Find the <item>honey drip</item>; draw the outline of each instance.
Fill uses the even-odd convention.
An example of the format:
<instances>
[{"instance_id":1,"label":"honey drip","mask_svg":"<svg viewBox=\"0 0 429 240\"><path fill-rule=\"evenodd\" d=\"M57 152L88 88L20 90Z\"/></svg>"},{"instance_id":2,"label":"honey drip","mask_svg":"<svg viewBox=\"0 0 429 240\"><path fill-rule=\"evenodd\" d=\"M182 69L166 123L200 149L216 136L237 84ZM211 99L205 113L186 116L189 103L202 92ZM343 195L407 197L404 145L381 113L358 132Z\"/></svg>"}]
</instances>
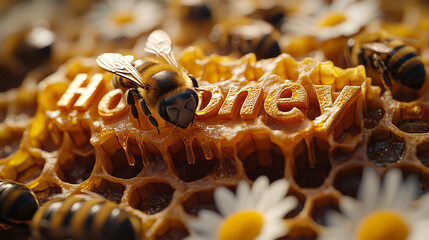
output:
<instances>
[{"instance_id":1,"label":"honey drip","mask_svg":"<svg viewBox=\"0 0 429 240\"><path fill-rule=\"evenodd\" d=\"M205 158L208 160L212 160L213 158L213 152L212 152L208 142L202 141L201 144L202 149L204 153Z\"/></svg>"},{"instance_id":2,"label":"honey drip","mask_svg":"<svg viewBox=\"0 0 429 240\"><path fill-rule=\"evenodd\" d=\"M195 162L195 156L192 147L192 138L188 137L182 137L182 139L184 143L186 151L188 164L194 164Z\"/></svg>"},{"instance_id":3,"label":"honey drip","mask_svg":"<svg viewBox=\"0 0 429 240\"><path fill-rule=\"evenodd\" d=\"M135 164L135 159L133 155L130 151L127 145L128 145L128 141L129 135L125 135L119 134L117 136L121 146L123 149L125 153L128 163L130 166L134 166Z\"/></svg>"},{"instance_id":4,"label":"honey drip","mask_svg":"<svg viewBox=\"0 0 429 240\"><path fill-rule=\"evenodd\" d=\"M149 152L143 140L144 139L141 139L138 145L141 153L141 156L144 167L147 167L149 164Z\"/></svg>"},{"instance_id":5,"label":"honey drip","mask_svg":"<svg viewBox=\"0 0 429 240\"><path fill-rule=\"evenodd\" d=\"M311 140L310 140L306 137L304 137L304 140L307 148L308 160L309 164L311 168L315 168L316 164L315 149L315 142Z\"/></svg>"}]
</instances>

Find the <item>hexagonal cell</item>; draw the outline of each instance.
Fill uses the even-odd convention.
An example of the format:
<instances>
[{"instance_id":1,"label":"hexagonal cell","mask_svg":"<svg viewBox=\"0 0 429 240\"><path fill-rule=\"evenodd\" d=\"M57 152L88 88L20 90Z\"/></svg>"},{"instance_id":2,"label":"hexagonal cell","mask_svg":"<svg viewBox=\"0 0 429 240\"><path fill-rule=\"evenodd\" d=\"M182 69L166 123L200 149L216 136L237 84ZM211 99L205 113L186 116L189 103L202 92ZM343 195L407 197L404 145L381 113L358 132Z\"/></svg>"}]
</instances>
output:
<instances>
[{"instance_id":1,"label":"hexagonal cell","mask_svg":"<svg viewBox=\"0 0 429 240\"><path fill-rule=\"evenodd\" d=\"M351 160L354 152L360 150L358 150L361 146L362 145L358 145L355 149L348 149L341 147L336 147L331 151L330 158L332 161L333 165L339 165L347 162Z\"/></svg>"},{"instance_id":2,"label":"hexagonal cell","mask_svg":"<svg viewBox=\"0 0 429 240\"><path fill-rule=\"evenodd\" d=\"M418 158L422 163L424 166L429 167L429 142L427 142L420 144L417 148L417 154L416 154Z\"/></svg>"},{"instance_id":3,"label":"hexagonal cell","mask_svg":"<svg viewBox=\"0 0 429 240\"><path fill-rule=\"evenodd\" d=\"M91 147L92 148L73 149L67 150L63 149L59 154L56 169L57 174L60 179L65 182L73 184L79 184L88 179L93 169L95 162L95 150Z\"/></svg>"},{"instance_id":4,"label":"hexagonal cell","mask_svg":"<svg viewBox=\"0 0 429 240\"><path fill-rule=\"evenodd\" d=\"M40 205L42 205L46 202L50 200L51 197L57 194L61 194L62 192L62 191L61 187L53 183L44 183L45 187L44 187L40 189L32 189L36 196L38 200Z\"/></svg>"},{"instance_id":5,"label":"hexagonal cell","mask_svg":"<svg viewBox=\"0 0 429 240\"><path fill-rule=\"evenodd\" d=\"M298 204L296 208L295 208L287 214L284 218L287 219L296 217L303 209L306 201L306 196L303 194L298 190L294 188L290 188L287 195L293 196L297 198L298 202Z\"/></svg>"},{"instance_id":6,"label":"hexagonal cell","mask_svg":"<svg viewBox=\"0 0 429 240\"><path fill-rule=\"evenodd\" d=\"M384 117L385 111L383 108L382 101L378 99L375 98L366 102L366 107L363 111L363 116L364 128L371 129L377 126L382 118Z\"/></svg>"},{"instance_id":7,"label":"hexagonal cell","mask_svg":"<svg viewBox=\"0 0 429 240\"><path fill-rule=\"evenodd\" d=\"M367 155L372 162L377 166L384 167L402 160L405 152L405 143L403 139L395 134L387 130L380 130L373 132L369 139L367 146Z\"/></svg>"},{"instance_id":8,"label":"hexagonal cell","mask_svg":"<svg viewBox=\"0 0 429 240\"><path fill-rule=\"evenodd\" d=\"M310 227L309 226L305 226L295 225L290 229L290 231L287 236L282 237L276 240L316 240L318 235L316 231Z\"/></svg>"},{"instance_id":9,"label":"hexagonal cell","mask_svg":"<svg viewBox=\"0 0 429 240\"><path fill-rule=\"evenodd\" d=\"M215 171L214 172L217 177L232 177L236 175L237 173L237 164L235 158L235 150L234 146L230 145L222 145L218 151L218 147L213 143L210 143L210 148L212 149L214 158L212 159L217 162L215 167Z\"/></svg>"},{"instance_id":10,"label":"hexagonal cell","mask_svg":"<svg viewBox=\"0 0 429 240\"><path fill-rule=\"evenodd\" d=\"M136 160L136 164L139 158L143 163L144 166L142 172L141 170L142 176L153 176L157 174L160 175L164 174L166 172L167 168L162 155L160 151L154 144L149 141L144 141L139 149L140 150L140 154L133 155ZM136 144L137 145L131 145L133 150L132 149L132 153L137 152L135 148L140 146Z\"/></svg>"},{"instance_id":11,"label":"hexagonal cell","mask_svg":"<svg viewBox=\"0 0 429 240\"><path fill-rule=\"evenodd\" d=\"M100 181L95 181L94 183L94 187L92 191L104 197L104 198L117 203L120 203L125 188L122 184L109 181L110 180L103 179L98 180Z\"/></svg>"},{"instance_id":12,"label":"hexagonal cell","mask_svg":"<svg viewBox=\"0 0 429 240\"><path fill-rule=\"evenodd\" d=\"M183 208L188 214L192 215L197 216L199 211L203 209L206 209L218 212L218 210L214 201L214 190L208 190L206 191L201 191L192 193L182 204Z\"/></svg>"},{"instance_id":13,"label":"hexagonal cell","mask_svg":"<svg viewBox=\"0 0 429 240\"><path fill-rule=\"evenodd\" d=\"M17 151L20 145L21 139L23 134L21 130L15 130L7 128L2 128L4 129L0 131L0 159L5 158L11 155Z\"/></svg>"},{"instance_id":14,"label":"hexagonal cell","mask_svg":"<svg viewBox=\"0 0 429 240\"><path fill-rule=\"evenodd\" d=\"M334 181L333 186L344 195L349 196L356 198L357 196L358 189L361 181L363 169L363 167L359 165L354 165L356 166L352 166L339 170L337 173L334 177Z\"/></svg>"},{"instance_id":15,"label":"hexagonal cell","mask_svg":"<svg viewBox=\"0 0 429 240\"><path fill-rule=\"evenodd\" d=\"M17 179L16 181L26 184L34 180L39 177L43 169L46 160L40 157L34 156L29 155L29 158L26 160L27 162L28 167L18 172Z\"/></svg>"},{"instance_id":16,"label":"hexagonal cell","mask_svg":"<svg viewBox=\"0 0 429 240\"><path fill-rule=\"evenodd\" d=\"M284 177L285 160L282 152L279 146L272 142L268 134L264 133L254 133L246 136L238 142L237 146L239 159L242 161L246 174L250 180L255 181L259 176L263 175L267 176L271 182Z\"/></svg>"},{"instance_id":17,"label":"hexagonal cell","mask_svg":"<svg viewBox=\"0 0 429 240\"><path fill-rule=\"evenodd\" d=\"M335 126L334 131L334 139L339 142L341 143L345 142L349 139L354 137L358 135L362 132L361 121L359 114L357 112L356 107L357 109L356 103L348 109L339 123Z\"/></svg>"},{"instance_id":18,"label":"hexagonal cell","mask_svg":"<svg viewBox=\"0 0 429 240\"><path fill-rule=\"evenodd\" d=\"M398 127L401 131L409 133L425 133L429 132L429 108L418 105L409 105L395 111L393 115L392 120L393 124Z\"/></svg>"},{"instance_id":19,"label":"hexagonal cell","mask_svg":"<svg viewBox=\"0 0 429 240\"><path fill-rule=\"evenodd\" d=\"M203 178L210 174L214 171L215 165L219 163L219 159L215 158L207 159L205 155L201 145L198 140L194 139L192 142L192 145L185 145L183 139L177 138L169 145L168 149L176 172L179 178L186 182L190 182L198 180Z\"/></svg>"},{"instance_id":20,"label":"hexagonal cell","mask_svg":"<svg viewBox=\"0 0 429 240\"><path fill-rule=\"evenodd\" d=\"M107 161L105 162L105 166L108 173L112 176L119 178L128 179L136 177L143 169L143 164L142 155L139 147L134 139L130 138L127 141L127 146L125 150L119 142L118 138L114 135L113 135L105 141L101 146L104 150L107 155ZM135 162L134 166L131 166L128 161L128 157L134 158Z\"/></svg>"},{"instance_id":21,"label":"hexagonal cell","mask_svg":"<svg viewBox=\"0 0 429 240\"><path fill-rule=\"evenodd\" d=\"M162 224L155 234L155 239L158 240L179 240L183 239L189 235L189 232L186 227L180 220L172 219L166 219Z\"/></svg>"},{"instance_id":22,"label":"hexagonal cell","mask_svg":"<svg viewBox=\"0 0 429 240\"><path fill-rule=\"evenodd\" d=\"M339 211L339 204L338 199L336 196L332 195L322 195L315 199L314 200L310 215L315 222L321 225L327 226L326 219L326 214L329 212L333 210Z\"/></svg>"},{"instance_id":23,"label":"hexagonal cell","mask_svg":"<svg viewBox=\"0 0 429 240\"><path fill-rule=\"evenodd\" d=\"M421 196L429 192L429 171L426 170L428 169L422 169L417 166L411 165L403 165L399 167L402 172L404 179L408 177L408 176L412 176L417 177L418 181L418 196Z\"/></svg>"},{"instance_id":24,"label":"hexagonal cell","mask_svg":"<svg viewBox=\"0 0 429 240\"><path fill-rule=\"evenodd\" d=\"M162 211L163 210L168 207L173 196L174 190L169 184L162 182L151 182L132 190L129 202L130 206L143 212L149 215L152 215Z\"/></svg>"},{"instance_id":25,"label":"hexagonal cell","mask_svg":"<svg viewBox=\"0 0 429 240\"><path fill-rule=\"evenodd\" d=\"M293 170L295 182L301 187L306 188L316 188L322 185L329 174L331 169L331 164L329 160L329 153L328 155L329 144L324 139L315 138L307 144L304 140L295 146L294 150L294 154L295 158L293 166Z\"/></svg>"},{"instance_id":26,"label":"hexagonal cell","mask_svg":"<svg viewBox=\"0 0 429 240\"><path fill-rule=\"evenodd\" d=\"M59 128L58 126L53 123L48 123L47 126L48 126L46 130L41 133L40 147L43 151L50 152L57 151L61 147L63 139L63 133Z\"/></svg>"}]
</instances>

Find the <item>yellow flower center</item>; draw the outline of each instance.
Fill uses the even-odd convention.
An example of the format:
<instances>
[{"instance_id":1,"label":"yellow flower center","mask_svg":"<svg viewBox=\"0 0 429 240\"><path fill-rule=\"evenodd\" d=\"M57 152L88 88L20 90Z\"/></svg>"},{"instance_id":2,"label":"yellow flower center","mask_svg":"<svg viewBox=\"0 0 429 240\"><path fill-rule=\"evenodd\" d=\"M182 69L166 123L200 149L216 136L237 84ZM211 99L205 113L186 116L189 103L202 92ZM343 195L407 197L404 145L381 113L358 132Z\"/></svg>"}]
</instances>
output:
<instances>
[{"instance_id":1,"label":"yellow flower center","mask_svg":"<svg viewBox=\"0 0 429 240\"><path fill-rule=\"evenodd\" d=\"M228 217L223 223L219 231L219 240L234 240L238 239L243 240L253 240L259 235L263 225L263 218L261 214L255 211L241 211L243 212L238 212Z\"/></svg>"},{"instance_id":2,"label":"yellow flower center","mask_svg":"<svg viewBox=\"0 0 429 240\"><path fill-rule=\"evenodd\" d=\"M134 20L134 15L131 11L123 10L114 10L111 15L111 19L112 19L114 23L119 24L124 24L130 22Z\"/></svg>"},{"instance_id":3,"label":"yellow flower center","mask_svg":"<svg viewBox=\"0 0 429 240\"><path fill-rule=\"evenodd\" d=\"M404 240L408 238L409 232L409 228L402 216L390 210L380 210L372 213L365 217L360 224L356 232L358 240L379 240L383 239L396 240Z\"/></svg>"},{"instance_id":4,"label":"yellow flower center","mask_svg":"<svg viewBox=\"0 0 429 240\"><path fill-rule=\"evenodd\" d=\"M335 12L330 12L321 17L318 22L318 26L322 28L327 27L331 27L339 24L343 22L347 19L343 13Z\"/></svg>"}]
</instances>

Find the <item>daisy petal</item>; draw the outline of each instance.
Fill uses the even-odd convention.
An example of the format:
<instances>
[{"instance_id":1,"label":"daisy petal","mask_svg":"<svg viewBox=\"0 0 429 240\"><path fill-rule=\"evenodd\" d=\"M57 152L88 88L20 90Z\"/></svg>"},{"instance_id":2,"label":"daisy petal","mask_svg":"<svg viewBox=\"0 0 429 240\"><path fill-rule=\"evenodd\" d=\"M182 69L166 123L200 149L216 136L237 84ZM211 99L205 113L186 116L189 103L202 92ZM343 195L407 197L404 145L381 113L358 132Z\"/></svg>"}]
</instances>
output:
<instances>
[{"instance_id":1,"label":"daisy petal","mask_svg":"<svg viewBox=\"0 0 429 240\"><path fill-rule=\"evenodd\" d=\"M275 204L281 199L285 197L289 187L289 185L287 181L283 179L281 179L272 183L265 191L256 206L258 210L264 211L269 208L273 205Z\"/></svg>"},{"instance_id":2,"label":"daisy petal","mask_svg":"<svg viewBox=\"0 0 429 240\"><path fill-rule=\"evenodd\" d=\"M280 201L274 206L271 207L265 214L266 218L270 219L274 219L276 218L280 219L282 218L288 213L292 210L295 209L298 204L298 200L294 197L290 196Z\"/></svg>"},{"instance_id":3,"label":"daisy petal","mask_svg":"<svg viewBox=\"0 0 429 240\"><path fill-rule=\"evenodd\" d=\"M218 209L223 216L227 216L235 210L235 197L233 193L230 190L225 187L220 187L215 190L214 195L215 202Z\"/></svg>"}]
</instances>

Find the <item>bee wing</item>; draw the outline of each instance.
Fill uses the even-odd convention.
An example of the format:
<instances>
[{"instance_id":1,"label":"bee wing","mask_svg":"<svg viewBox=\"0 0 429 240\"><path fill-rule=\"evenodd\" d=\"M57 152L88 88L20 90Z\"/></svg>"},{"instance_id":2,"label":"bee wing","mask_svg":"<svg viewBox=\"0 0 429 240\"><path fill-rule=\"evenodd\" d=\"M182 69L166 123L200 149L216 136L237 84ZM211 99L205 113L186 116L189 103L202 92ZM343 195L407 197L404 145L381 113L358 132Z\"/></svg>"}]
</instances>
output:
<instances>
[{"instance_id":1,"label":"bee wing","mask_svg":"<svg viewBox=\"0 0 429 240\"><path fill-rule=\"evenodd\" d=\"M140 75L140 74L131 64L134 59L134 57L130 55L123 56L123 55L116 53L104 53L97 57L96 61L98 66L108 71L128 79L139 86L142 87L143 80Z\"/></svg>"},{"instance_id":2,"label":"bee wing","mask_svg":"<svg viewBox=\"0 0 429 240\"><path fill-rule=\"evenodd\" d=\"M165 32L161 30L156 30L150 34L147 40L144 50L149 53L154 54L160 57L161 57L170 64L179 67L177 62L173 54L172 49L172 42L168 34Z\"/></svg>"},{"instance_id":3,"label":"bee wing","mask_svg":"<svg viewBox=\"0 0 429 240\"><path fill-rule=\"evenodd\" d=\"M371 42L373 43L368 43L362 44L361 48L370 50L374 51L378 53L388 53L392 51L392 48L383 43L377 42Z\"/></svg>"}]
</instances>

